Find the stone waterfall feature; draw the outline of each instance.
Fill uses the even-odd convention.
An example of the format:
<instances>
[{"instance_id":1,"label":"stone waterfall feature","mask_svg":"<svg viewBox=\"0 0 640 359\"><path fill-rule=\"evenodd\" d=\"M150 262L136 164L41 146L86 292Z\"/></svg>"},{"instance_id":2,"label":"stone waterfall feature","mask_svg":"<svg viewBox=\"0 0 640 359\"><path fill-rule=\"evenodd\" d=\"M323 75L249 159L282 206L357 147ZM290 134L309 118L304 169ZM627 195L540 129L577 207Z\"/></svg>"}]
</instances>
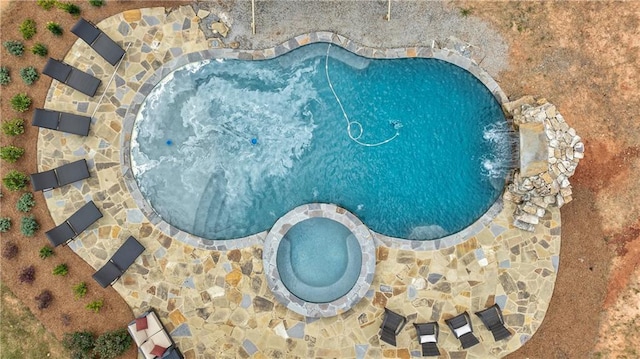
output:
<instances>
[{"instance_id":1,"label":"stone waterfall feature","mask_svg":"<svg viewBox=\"0 0 640 359\"><path fill-rule=\"evenodd\" d=\"M534 231L534 227L545 214L548 206L553 205L560 207L572 200L572 191L569 179L574 173L579 162L584 156L584 145L574 129L567 124L561 114L557 112L556 107L544 99L535 99L531 96L527 96L503 105L505 112L513 117L513 125L520 133L520 168L514 172L513 182L509 184L503 198L518 204L514 213L513 226L528 231Z\"/></svg>"}]
</instances>

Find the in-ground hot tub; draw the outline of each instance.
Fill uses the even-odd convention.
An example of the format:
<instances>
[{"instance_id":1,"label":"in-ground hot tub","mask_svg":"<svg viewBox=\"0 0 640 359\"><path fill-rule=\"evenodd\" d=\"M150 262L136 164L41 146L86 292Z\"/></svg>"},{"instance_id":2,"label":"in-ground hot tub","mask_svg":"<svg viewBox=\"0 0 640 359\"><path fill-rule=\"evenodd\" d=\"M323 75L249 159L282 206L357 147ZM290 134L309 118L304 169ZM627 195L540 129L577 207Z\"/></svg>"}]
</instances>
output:
<instances>
[{"instance_id":1,"label":"in-ground hot tub","mask_svg":"<svg viewBox=\"0 0 640 359\"><path fill-rule=\"evenodd\" d=\"M372 281L375 268L375 247L372 236L367 227L356 217L344 209L331 204L319 204L315 203L297 207L278 220L265 239L263 258L265 265L265 272L269 286L276 298L290 309L300 314L311 317L324 317L336 315L349 309L364 297Z\"/></svg>"}]
</instances>

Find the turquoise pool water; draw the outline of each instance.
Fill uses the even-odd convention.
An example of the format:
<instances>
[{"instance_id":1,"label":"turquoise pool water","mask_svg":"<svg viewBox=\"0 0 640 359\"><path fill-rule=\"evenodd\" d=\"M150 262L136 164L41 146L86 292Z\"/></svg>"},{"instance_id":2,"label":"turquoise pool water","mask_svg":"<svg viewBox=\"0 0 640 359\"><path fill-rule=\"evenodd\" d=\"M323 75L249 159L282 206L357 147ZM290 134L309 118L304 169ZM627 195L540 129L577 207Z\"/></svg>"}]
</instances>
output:
<instances>
[{"instance_id":1,"label":"turquoise pool water","mask_svg":"<svg viewBox=\"0 0 640 359\"><path fill-rule=\"evenodd\" d=\"M325 303L333 301L347 294L358 280L362 263L362 253L358 241L348 228L338 222L325 218L310 218L296 224L290 228L280 242L277 253L276 261L281 281L292 294L308 302L317 303Z\"/></svg>"},{"instance_id":2,"label":"turquoise pool water","mask_svg":"<svg viewBox=\"0 0 640 359\"><path fill-rule=\"evenodd\" d=\"M502 191L511 156L506 122L499 105L483 84L461 68L436 59L409 59L377 60L362 58L336 46L313 43L271 60L258 61L222 60L191 64L175 71L155 87L138 113L131 145L132 168L141 191L159 215L175 227L208 239L237 238L268 230L278 218L296 206L312 202L334 203L354 213L371 229L390 236L420 240L438 238L461 230L481 216L493 203Z\"/></svg>"}]
</instances>

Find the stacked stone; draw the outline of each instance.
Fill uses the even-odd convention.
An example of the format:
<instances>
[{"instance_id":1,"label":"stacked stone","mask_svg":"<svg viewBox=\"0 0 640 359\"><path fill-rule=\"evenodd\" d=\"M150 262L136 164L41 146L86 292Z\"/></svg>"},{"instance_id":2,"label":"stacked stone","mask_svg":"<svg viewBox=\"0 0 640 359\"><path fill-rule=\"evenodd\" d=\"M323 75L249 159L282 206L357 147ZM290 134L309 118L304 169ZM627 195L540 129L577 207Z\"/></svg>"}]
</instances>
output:
<instances>
[{"instance_id":1,"label":"stacked stone","mask_svg":"<svg viewBox=\"0 0 640 359\"><path fill-rule=\"evenodd\" d=\"M505 105L505 109L513 115L514 125L518 126L525 123L539 123L543 124L546 137L548 154L547 159L547 170L534 175L524 176L518 171L514 174L513 182L508 185L508 189L503 197L518 204L514 214L513 226L528 231L534 231L534 227L545 214L548 206L553 205L560 207L572 200L572 190L569 179L574 173L579 162L584 156L584 145L574 129L569 126L553 104L548 103L544 98L536 101L529 96Z\"/></svg>"}]
</instances>

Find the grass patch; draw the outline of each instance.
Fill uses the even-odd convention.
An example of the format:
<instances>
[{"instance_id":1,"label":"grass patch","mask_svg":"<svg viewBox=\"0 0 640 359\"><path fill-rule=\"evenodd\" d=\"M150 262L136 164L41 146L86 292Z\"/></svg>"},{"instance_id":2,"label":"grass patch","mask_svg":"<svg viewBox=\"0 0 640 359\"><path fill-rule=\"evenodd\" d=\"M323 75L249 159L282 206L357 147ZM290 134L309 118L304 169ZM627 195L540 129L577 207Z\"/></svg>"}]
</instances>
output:
<instances>
[{"instance_id":1,"label":"grass patch","mask_svg":"<svg viewBox=\"0 0 640 359\"><path fill-rule=\"evenodd\" d=\"M42 325L32 314L11 292L8 287L0 283L1 304L0 307L0 321L2 324L2 330L0 330L0 357L4 359L47 358L69 358L70 354L63 348L61 343L50 333L46 331Z\"/></svg>"}]
</instances>

